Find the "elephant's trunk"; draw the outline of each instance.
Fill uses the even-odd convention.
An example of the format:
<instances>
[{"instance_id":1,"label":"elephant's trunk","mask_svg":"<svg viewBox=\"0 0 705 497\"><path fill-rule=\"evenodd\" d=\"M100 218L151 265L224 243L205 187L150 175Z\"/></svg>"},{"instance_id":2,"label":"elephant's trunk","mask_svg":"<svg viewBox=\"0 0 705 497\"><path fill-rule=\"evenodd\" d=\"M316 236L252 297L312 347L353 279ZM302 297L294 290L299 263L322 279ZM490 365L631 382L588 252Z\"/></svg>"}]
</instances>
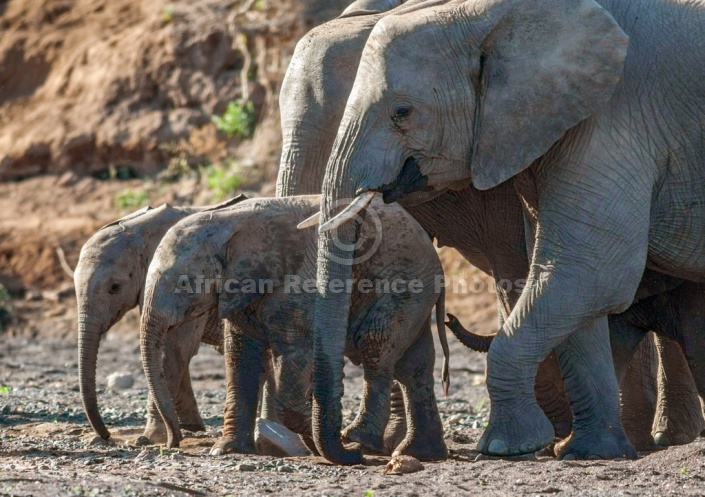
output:
<instances>
[{"instance_id":1,"label":"elephant's trunk","mask_svg":"<svg viewBox=\"0 0 705 497\"><path fill-rule=\"evenodd\" d=\"M337 239L334 238L334 231L323 232L319 238L318 257L318 297L316 303L314 333L314 376L312 413L313 419L312 425L313 439L320 454L330 461L340 464L356 464L362 461L361 450L349 450L344 447L341 439L342 415L341 400L343 392L343 357L347 333L350 307L350 294L346 292L330 292L330 285L332 281L348 282L352 277L353 249L352 244L356 238L356 227L354 223L345 223L337 228ZM353 197L353 191L336 191L337 195L328 193L324 183L322 210L322 221L332 219L333 209L337 200Z\"/></svg>"},{"instance_id":2,"label":"elephant's trunk","mask_svg":"<svg viewBox=\"0 0 705 497\"><path fill-rule=\"evenodd\" d=\"M162 346L164 334L169 328L169 320L160 313L154 311L151 305L146 303L142 319L140 332L142 361L150 393L167 428L167 448L178 447L181 437L178 419L164 374L162 358Z\"/></svg>"},{"instance_id":3,"label":"elephant's trunk","mask_svg":"<svg viewBox=\"0 0 705 497\"><path fill-rule=\"evenodd\" d=\"M78 325L79 373L80 391L84 410L89 421L95 432L102 438L106 440L110 437L110 433L106 427L100 415L97 402L96 387L96 367L100 338L105 329L96 321L95 317L89 317L86 302L79 302Z\"/></svg>"},{"instance_id":4,"label":"elephant's trunk","mask_svg":"<svg viewBox=\"0 0 705 497\"><path fill-rule=\"evenodd\" d=\"M478 352L487 353L493 340L494 336L484 336L473 333L465 329L457 318L449 312L447 315L449 320L445 323L451 330L458 340L467 347Z\"/></svg>"}]
</instances>

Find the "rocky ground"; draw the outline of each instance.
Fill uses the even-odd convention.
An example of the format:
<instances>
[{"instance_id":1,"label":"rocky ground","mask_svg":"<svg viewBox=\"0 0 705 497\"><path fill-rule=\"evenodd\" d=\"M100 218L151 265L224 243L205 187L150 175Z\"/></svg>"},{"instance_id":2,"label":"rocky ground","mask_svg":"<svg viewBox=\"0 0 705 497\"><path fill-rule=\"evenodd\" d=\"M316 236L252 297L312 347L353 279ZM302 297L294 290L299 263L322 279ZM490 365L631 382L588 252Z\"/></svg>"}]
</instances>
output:
<instances>
[{"instance_id":1,"label":"rocky ground","mask_svg":"<svg viewBox=\"0 0 705 497\"><path fill-rule=\"evenodd\" d=\"M542 455L530 461L484 460L473 449L486 421L489 407L483 378L484 358L452 341L451 389L447 399L436 389L451 457L442 463L424 463L423 471L402 475L387 475L382 472L389 458L368 456L364 465L338 468L317 457L288 458L236 455L213 457L207 455L221 428L224 384L222 357L205 345L192 363L193 385L209 432L202 434L188 434L180 450L168 450L161 447L142 448L132 445L142 428L147 392L141 370L136 329L138 317L134 311L102 342L99 369L99 398L103 414L113 435L110 444L92 444L93 434L84 417L79 401L75 338L35 340L17 337L4 339L0 357L0 495L318 495L504 495L702 495L705 491L705 440L640 457L638 461L604 461L560 462ZM345 419L350 422L361 393L361 371L349 364L346 370ZM127 371L135 377L134 387L116 393L106 388L106 376L115 371Z\"/></svg>"}]
</instances>

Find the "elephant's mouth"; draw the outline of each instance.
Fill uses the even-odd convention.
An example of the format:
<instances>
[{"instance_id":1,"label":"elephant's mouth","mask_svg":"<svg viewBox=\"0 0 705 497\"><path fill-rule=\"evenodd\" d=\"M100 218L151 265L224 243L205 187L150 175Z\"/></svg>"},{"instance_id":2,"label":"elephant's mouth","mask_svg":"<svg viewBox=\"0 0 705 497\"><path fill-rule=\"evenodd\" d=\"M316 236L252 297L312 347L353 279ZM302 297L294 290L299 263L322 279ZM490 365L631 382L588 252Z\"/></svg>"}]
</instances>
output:
<instances>
[{"instance_id":1,"label":"elephant's mouth","mask_svg":"<svg viewBox=\"0 0 705 497\"><path fill-rule=\"evenodd\" d=\"M401 171L395 180L378 188L359 190L356 194L356 198L342 211L334 217L319 227L320 233L332 230L354 217L369 204L378 193L382 193L383 201L388 204L395 202L412 193L419 192L426 192L432 190L428 188L428 177L422 174L418 161L411 156L405 161ZM318 224L319 212L298 224L298 229L304 229Z\"/></svg>"},{"instance_id":2,"label":"elephant's mouth","mask_svg":"<svg viewBox=\"0 0 705 497\"><path fill-rule=\"evenodd\" d=\"M383 195L383 201L386 203L392 203L401 199L405 196L411 193L423 191L427 190L428 181L428 177L422 174L418 161L415 158L411 157L405 161L399 174L393 182L383 185L378 189Z\"/></svg>"}]
</instances>

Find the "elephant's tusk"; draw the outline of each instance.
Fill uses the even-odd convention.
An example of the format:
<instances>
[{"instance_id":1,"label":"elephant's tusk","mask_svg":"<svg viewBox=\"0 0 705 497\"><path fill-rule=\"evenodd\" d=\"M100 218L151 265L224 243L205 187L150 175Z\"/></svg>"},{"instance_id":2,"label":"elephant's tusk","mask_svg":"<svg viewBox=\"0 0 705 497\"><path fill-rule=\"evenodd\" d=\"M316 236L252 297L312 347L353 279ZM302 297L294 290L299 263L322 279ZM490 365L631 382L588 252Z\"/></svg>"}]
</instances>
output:
<instances>
[{"instance_id":1,"label":"elephant's tusk","mask_svg":"<svg viewBox=\"0 0 705 497\"><path fill-rule=\"evenodd\" d=\"M317 225L319 223L320 215L320 210L313 215L301 222L297 225L297 229L301 230L309 227Z\"/></svg>"},{"instance_id":2,"label":"elephant's tusk","mask_svg":"<svg viewBox=\"0 0 705 497\"><path fill-rule=\"evenodd\" d=\"M319 233L327 232L338 227L349 220L353 218L370 203L377 193L373 191L368 191L357 196L343 211L319 227Z\"/></svg>"}]
</instances>

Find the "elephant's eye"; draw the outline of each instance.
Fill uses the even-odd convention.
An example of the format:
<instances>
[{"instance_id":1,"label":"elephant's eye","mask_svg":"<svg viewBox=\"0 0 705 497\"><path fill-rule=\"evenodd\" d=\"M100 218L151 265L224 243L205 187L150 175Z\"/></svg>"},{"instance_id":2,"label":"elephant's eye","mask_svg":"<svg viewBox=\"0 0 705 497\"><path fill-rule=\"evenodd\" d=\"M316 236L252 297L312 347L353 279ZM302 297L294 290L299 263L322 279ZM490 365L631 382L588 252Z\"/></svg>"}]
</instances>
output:
<instances>
[{"instance_id":1,"label":"elephant's eye","mask_svg":"<svg viewBox=\"0 0 705 497\"><path fill-rule=\"evenodd\" d=\"M113 283L109 291L110 294L114 294L118 293L120 289L120 285L117 283Z\"/></svg>"},{"instance_id":2,"label":"elephant's eye","mask_svg":"<svg viewBox=\"0 0 705 497\"><path fill-rule=\"evenodd\" d=\"M392 116L392 120L396 123L403 120L411 115L412 111L412 107L407 105L401 105L396 107L394 111L394 115Z\"/></svg>"}]
</instances>

